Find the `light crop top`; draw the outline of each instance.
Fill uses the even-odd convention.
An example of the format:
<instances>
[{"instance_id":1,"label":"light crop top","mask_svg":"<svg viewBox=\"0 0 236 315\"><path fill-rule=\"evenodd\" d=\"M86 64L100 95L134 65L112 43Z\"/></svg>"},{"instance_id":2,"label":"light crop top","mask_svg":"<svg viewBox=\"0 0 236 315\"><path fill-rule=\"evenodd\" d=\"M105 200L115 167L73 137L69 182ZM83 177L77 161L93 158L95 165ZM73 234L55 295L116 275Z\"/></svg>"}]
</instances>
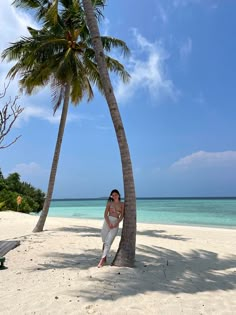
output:
<instances>
[{"instance_id":1,"label":"light crop top","mask_svg":"<svg viewBox=\"0 0 236 315\"><path fill-rule=\"evenodd\" d=\"M109 215L113 216L114 217L119 218L122 212L122 203L118 202L120 203L111 202L109 208Z\"/></svg>"}]
</instances>

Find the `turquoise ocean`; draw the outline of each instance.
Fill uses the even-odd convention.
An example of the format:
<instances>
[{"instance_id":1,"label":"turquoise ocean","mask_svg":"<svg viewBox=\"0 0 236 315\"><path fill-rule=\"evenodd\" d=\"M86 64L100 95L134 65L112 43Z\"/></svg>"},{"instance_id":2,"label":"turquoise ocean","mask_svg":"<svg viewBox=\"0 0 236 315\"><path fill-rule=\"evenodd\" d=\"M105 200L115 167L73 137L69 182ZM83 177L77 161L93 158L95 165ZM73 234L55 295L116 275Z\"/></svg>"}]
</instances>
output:
<instances>
[{"instance_id":1,"label":"turquoise ocean","mask_svg":"<svg viewBox=\"0 0 236 315\"><path fill-rule=\"evenodd\" d=\"M170 224L177 225L204 226L209 227L236 228L236 198L137 198L137 222L144 223ZM53 217L82 218L103 220L103 216L106 203L106 199L65 199L61 200L52 200L49 211L49 216Z\"/></svg>"}]
</instances>

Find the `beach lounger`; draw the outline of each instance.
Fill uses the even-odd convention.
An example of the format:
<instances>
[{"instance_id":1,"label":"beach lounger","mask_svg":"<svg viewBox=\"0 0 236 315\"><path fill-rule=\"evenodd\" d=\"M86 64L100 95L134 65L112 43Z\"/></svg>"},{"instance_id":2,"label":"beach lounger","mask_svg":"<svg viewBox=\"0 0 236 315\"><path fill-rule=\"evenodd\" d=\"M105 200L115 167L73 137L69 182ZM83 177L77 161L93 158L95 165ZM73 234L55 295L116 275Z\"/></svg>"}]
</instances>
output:
<instances>
[{"instance_id":1,"label":"beach lounger","mask_svg":"<svg viewBox=\"0 0 236 315\"><path fill-rule=\"evenodd\" d=\"M18 240L7 241L9 240L5 241L0 241L0 269L4 269L8 268L4 266L5 258L4 256L11 250L20 245L20 241Z\"/></svg>"},{"instance_id":2,"label":"beach lounger","mask_svg":"<svg viewBox=\"0 0 236 315\"><path fill-rule=\"evenodd\" d=\"M4 264L5 260L5 257L0 257L0 269L4 269L5 268Z\"/></svg>"}]
</instances>

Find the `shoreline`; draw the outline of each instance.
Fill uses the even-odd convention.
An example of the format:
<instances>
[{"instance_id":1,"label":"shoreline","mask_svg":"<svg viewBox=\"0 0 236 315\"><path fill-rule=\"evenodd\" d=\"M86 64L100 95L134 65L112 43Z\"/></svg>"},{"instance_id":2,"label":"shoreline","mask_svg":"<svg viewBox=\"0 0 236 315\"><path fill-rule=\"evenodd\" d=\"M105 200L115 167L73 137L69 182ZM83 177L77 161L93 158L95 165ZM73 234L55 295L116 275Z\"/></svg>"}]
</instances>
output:
<instances>
[{"instance_id":1,"label":"shoreline","mask_svg":"<svg viewBox=\"0 0 236 315\"><path fill-rule=\"evenodd\" d=\"M99 269L97 265L100 259L102 243L100 236L102 220L48 217L45 226L45 230L40 233L31 233L37 221L36 216L8 211L0 213L0 239L20 239L21 245L6 254L6 270L0 270L1 281L0 285L2 306L1 310L4 315L21 314L34 314L38 315L51 314L69 314L124 315L163 314L168 315L233 314L236 308L236 242L236 230L199 227L138 223L137 228L135 268L113 267L109 265L114 257L120 241L120 231L112 246L107 265Z\"/></svg>"},{"instance_id":2,"label":"shoreline","mask_svg":"<svg viewBox=\"0 0 236 315\"><path fill-rule=\"evenodd\" d=\"M137 221L137 224L153 224L167 226L171 226L190 227L202 228L219 229L232 230L236 230L236 226L215 225L197 225L185 224L179 223L181 224L175 223L171 223L153 222L145 222ZM71 217L61 216L50 216L50 214L49 213L48 218L65 219L84 220L92 220L103 221L103 218L88 218L76 216ZM30 213L28 214L34 217L39 217L39 214Z\"/></svg>"}]
</instances>

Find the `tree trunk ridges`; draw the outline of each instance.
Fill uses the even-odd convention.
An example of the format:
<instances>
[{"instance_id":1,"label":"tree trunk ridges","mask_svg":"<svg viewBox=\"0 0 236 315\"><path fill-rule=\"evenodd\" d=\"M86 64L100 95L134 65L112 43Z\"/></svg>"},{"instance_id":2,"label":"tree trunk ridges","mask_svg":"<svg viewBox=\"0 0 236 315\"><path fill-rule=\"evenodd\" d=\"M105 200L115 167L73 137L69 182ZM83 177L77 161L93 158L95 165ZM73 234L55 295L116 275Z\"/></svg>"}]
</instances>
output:
<instances>
[{"instance_id":1,"label":"tree trunk ridges","mask_svg":"<svg viewBox=\"0 0 236 315\"><path fill-rule=\"evenodd\" d=\"M136 200L134 182L131 159L128 144L126 138L125 132L112 86L108 72L99 31L91 0L82 0L87 22L95 52L95 55L101 80L103 85L104 92L110 112L115 130L120 151L124 184L125 198L125 214L121 239L117 253L113 261L113 265L132 267L134 266L135 252L136 228Z\"/></svg>"},{"instance_id":2,"label":"tree trunk ridges","mask_svg":"<svg viewBox=\"0 0 236 315\"><path fill-rule=\"evenodd\" d=\"M127 229L124 225L122 232L122 235L118 250L116 254L112 263L113 266L115 266L134 267L135 263L135 246L136 233L133 234L133 235L129 233L127 236L125 232L123 232Z\"/></svg>"},{"instance_id":3,"label":"tree trunk ridges","mask_svg":"<svg viewBox=\"0 0 236 315\"><path fill-rule=\"evenodd\" d=\"M60 153L63 136L65 127L68 110L69 105L70 93L70 89L71 85L69 82L66 86L66 88L62 111L61 116L57 139L53 158L48 187L47 193L42 212L41 211L40 217L33 231L34 232L39 232L43 231L44 226L48 213L53 193L56 175L57 169Z\"/></svg>"}]
</instances>

